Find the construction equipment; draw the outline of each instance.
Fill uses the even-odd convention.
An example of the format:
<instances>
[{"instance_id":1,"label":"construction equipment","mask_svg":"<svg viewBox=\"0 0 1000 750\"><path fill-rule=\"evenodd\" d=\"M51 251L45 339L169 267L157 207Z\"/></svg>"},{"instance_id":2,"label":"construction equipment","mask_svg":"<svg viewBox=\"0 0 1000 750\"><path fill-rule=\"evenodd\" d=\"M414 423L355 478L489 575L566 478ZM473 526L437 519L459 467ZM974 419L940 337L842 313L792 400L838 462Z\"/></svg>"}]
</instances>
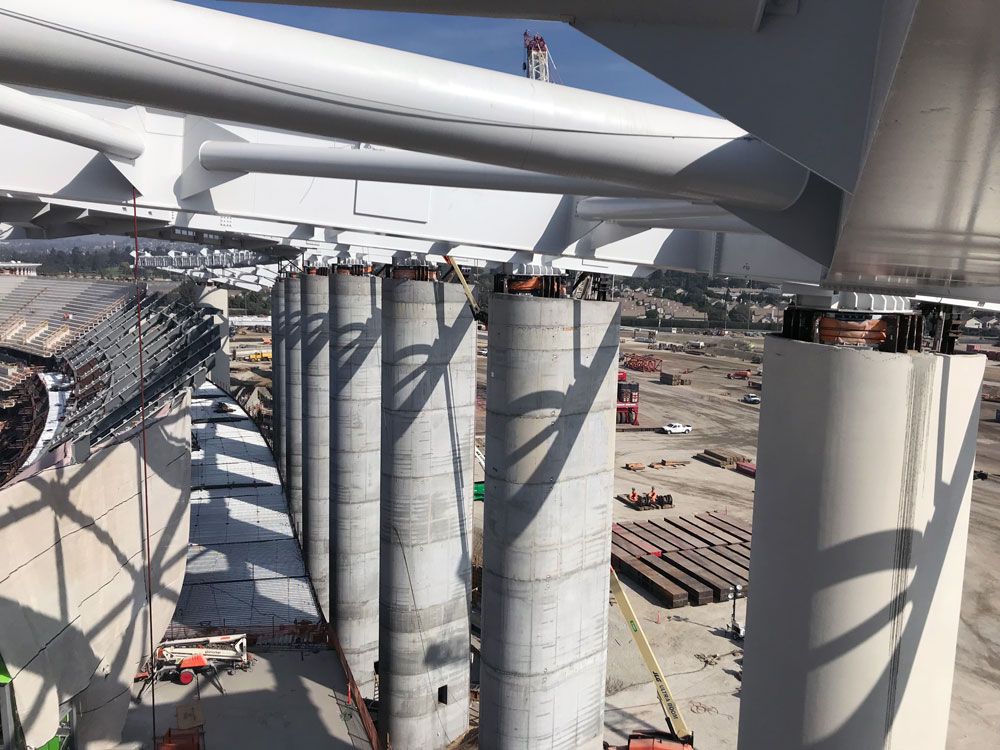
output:
<instances>
[{"instance_id":1,"label":"construction equipment","mask_svg":"<svg viewBox=\"0 0 1000 750\"><path fill-rule=\"evenodd\" d=\"M624 371L619 371L619 377L617 385L616 423L638 425L639 383L626 383L620 374Z\"/></svg>"},{"instance_id":2,"label":"construction equipment","mask_svg":"<svg viewBox=\"0 0 1000 750\"><path fill-rule=\"evenodd\" d=\"M693 732L686 724L667 684L659 665L631 604L626 595L615 571L610 568L610 584L612 593L619 605L652 678L670 731L666 732L643 732L630 735L627 750L693 750Z\"/></svg>"},{"instance_id":3,"label":"construction equipment","mask_svg":"<svg viewBox=\"0 0 1000 750\"><path fill-rule=\"evenodd\" d=\"M736 597L734 597L732 601L732 614L728 629L729 638L735 641L743 641L746 633L746 626L738 621L736 615Z\"/></svg>"},{"instance_id":4,"label":"construction equipment","mask_svg":"<svg viewBox=\"0 0 1000 750\"><path fill-rule=\"evenodd\" d=\"M545 82L550 82L549 64L550 60L550 55L544 38L538 34L531 35L526 29L523 36L525 53L525 61L522 66L528 78Z\"/></svg>"},{"instance_id":5,"label":"construction equipment","mask_svg":"<svg viewBox=\"0 0 1000 750\"><path fill-rule=\"evenodd\" d=\"M474 482L474 488L473 501L484 501L485 495L485 481L481 482ZM475 458L477 462L483 470L485 475L486 468L485 461L485 455L478 445L474 447Z\"/></svg>"},{"instance_id":6,"label":"construction equipment","mask_svg":"<svg viewBox=\"0 0 1000 750\"><path fill-rule=\"evenodd\" d=\"M154 651L153 656L145 662L140 673L136 674L134 681L143 683L135 699L136 704L141 702L143 693L153 682L168 679L187 685L193 682L196 674L206 674L221 693L226 694L218 674L220 669L225 669L231 674L237 669L250 671L255 661L254 657L247 653L247 634L234 635L214 636L162 642Z\"/></svg>"},{"instance_id":7,"label":"construction equipment","mask_svg":"<svg viewBox=\"0 0 1000 750\"><path fill-rule=\"evenodd\" d=\"M463 274L455 260L449 255L443 256L453 269L455 274L462 286L472 309L474 318L477 322L488 323L488 314L483 311L475 300L474 296Z\"/></svg>"}]
</instances>

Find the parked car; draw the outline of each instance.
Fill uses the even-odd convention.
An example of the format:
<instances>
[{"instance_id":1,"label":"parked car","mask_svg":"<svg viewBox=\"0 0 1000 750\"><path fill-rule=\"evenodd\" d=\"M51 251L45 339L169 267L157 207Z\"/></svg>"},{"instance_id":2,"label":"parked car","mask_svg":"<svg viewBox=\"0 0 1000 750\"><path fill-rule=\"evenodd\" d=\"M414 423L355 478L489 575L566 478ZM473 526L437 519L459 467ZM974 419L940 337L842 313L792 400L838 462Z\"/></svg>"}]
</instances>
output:
<instances>
[{"instance_id":1,"label":"parked car","mask_svg":"<svg viewBox=\"0 0 1000 750\"><path fill-rule=\"evenodd\" d=\"M743 396L742 401L748 404L761 404L761 397L756 394L747 393Z\"/></svg>"},{"instance_id":2,"label":"parked car","mask_svg":"<svg viewBox=\"0 0 1000 750\"><path fill-rule=\"evenodd\" d=\"M679 423L671 423L661 427L661 432L665 434L689 434L692 430L692 426Z\"/></svg>"}]
</instances>

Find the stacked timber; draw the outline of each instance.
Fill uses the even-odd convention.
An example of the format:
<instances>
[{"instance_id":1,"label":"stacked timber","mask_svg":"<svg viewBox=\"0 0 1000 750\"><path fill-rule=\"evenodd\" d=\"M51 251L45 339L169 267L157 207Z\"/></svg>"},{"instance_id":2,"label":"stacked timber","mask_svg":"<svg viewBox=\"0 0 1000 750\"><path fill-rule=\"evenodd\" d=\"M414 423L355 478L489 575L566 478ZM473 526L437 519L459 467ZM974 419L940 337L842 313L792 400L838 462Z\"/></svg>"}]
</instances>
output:
<instances>
[{"instance_id":1,"label":"stacked timber","mask_svg":"<svg viewBox=\"0 0 1000 750\"><path fill-rule=\"evenodd\" d=\"M660 372L660 383L672 386L690 385L692 381L688 378L684 378L677 374L672 373Z\"/></svg>"},{"instance_id":2,"label":"stacked timber","mask_svg":"<svg viewBox=\"0 0 1000 750\"><path fill-rule=\"evenodd\" d=\"M686 517L682 516L617 524L613 524L611 562L616 571L630 577L659 599L668 608L724 601L746 596L749 589L749 571L751 530L749 525L721 513L707 513Z\"/></svg>"},{"instance_id":3,"label":"stacked timber","mask_svg":"<svg viewBox=\"0 0 1000 750\"><path fill-rule=\"evenodd\" d=\"M740 473L750 477L755 478L757 469L756 464L747 462L738 462L735 469Z\"/></svg>"},{"instance_id":4,"label":"stacked timber","mask_svg":"<svg viewBox=\"0 0 1000 750\"><path fill-rule=\"evenodd\" d=\"M710 449L706 449L702 452L694 457L711 465L726 469L736 469L739 463L753 464L753 459L741 454L731 453Z\"/></svg>"}]
</instances>

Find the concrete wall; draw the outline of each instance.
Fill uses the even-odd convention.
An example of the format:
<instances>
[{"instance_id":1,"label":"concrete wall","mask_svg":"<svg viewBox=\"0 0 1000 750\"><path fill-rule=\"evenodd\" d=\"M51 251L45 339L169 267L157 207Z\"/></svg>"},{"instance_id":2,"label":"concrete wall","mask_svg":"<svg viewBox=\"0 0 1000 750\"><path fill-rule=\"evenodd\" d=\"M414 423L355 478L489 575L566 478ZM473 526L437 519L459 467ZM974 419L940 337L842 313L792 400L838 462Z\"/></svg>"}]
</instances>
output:
<instances>
[{"instance_id":1,"label":"concrete wall","mask_svg":"<svg viewBox=\"0 0 1000 750\"><path fill-rule=\"evenodd\" d=\"M382 438L380 613L380 691L379 732L389 737L394 750L438 750L456 739L468 728L470 543L474 451L475 325L461 285L394 279L383 281ZM438 701L441 687L447 691L446 703Z\"/></svg>"},{"instance_id":2,"label":"concrete wall","mask_svg":"<svg viewBox=\"0 0 1000 750\"><path fill-rule=\"evenodd\" d=\"M379 549L381 437L382 281L377 278L333 274L329 277L330 299L330 564L330 622L335 630L359 688L365 697L374 697L374 666L378 658L379 610Z\"/></svg>"},{"instance_id":3,"label":"concrete wall","mask_svg":"<svg viewBox=\"0 0 1000 750\"><path fill-rule=\"evenodd\" d=\"M302 536L305 563L324 618L329 616L330 514L330 435L329 412L330 407L329 348L329 284L326 276L310 273L302 278L302 293L303 449L303 532Z\"/></svg>"},{"instance_id":4,"label":"concrete wall","mask_svg":"<svg viewBox=\"0 0 1000 750\"><path fill-rule=\"evenodd\" d=\"M135 438L93 453L85 463L48 470L0 491L0 653L14 678L15 696L27 743L37 747L52 738L60 721L60 704L74 699L78 710L78 747L94 750L117 747L129 702L132 679L149 648L144 542L145 527L140 437ZM190 475L190 437L189 394L181 395L168 415L147 425L147 455L149 459L149 519L153 590L153 641L158 641L171 619L184 575L188 538Z\"/></svg>"},{"instance_id":5,"label":"concrete wall","mask_svg":"<svg viewBox=\"0 0 1000 750\"><path fill-rule=\"evenodd\" d=\"M199 288L197 307L210 307L218 309L221 313L214 316L219 327L220 341L220 348L209 376L213 383L228 393L230 389L229 323L228 290L224 288L205 285Z\"/></svg>"},{"instance_id":6,"label":"concrete wall","mask_svg":"<svg viewBox=\"0 0 1000 750\"><path fill-rule=\"evenodd\" d=\"M484 508L480 744L481 749L530 750L537 748L598 749L602 746L613 481L619 317L617 303L493 295L490 305L486 432L486 504Z\"/></svg>"},{"instance_id":7,"label":"concrete wall","mask_svg":"<svg viewBox=\"0 0 1000 750\"><path fill-rule=\"evenodd\" d=\"M303 506L302 485L303 394L302 387L302 327L301 304L301 278L292 276L284 278L284 325L285 403L287 408L284 463L285 461L284 484L293 527L301 542Z\"/></svg>"},{"instance_id":8,"label":"concrete wall","mask_svg":"<svg viewBox=\"0 0 1000 750\"><path fill-rule=\"evenodd\" d=\"M284 285L282 280L278 279L272 288L271 304L272 308L272 361L271 365L272 385L272 450L276 464L281 474L284 475L284 444L286 428L285 423L287 409L284 403L285 358L284 345Z\"/></svg>"},{"instance_id":9,"label":"concrete wall","mask_svg":"<svg viewBox=\"0 0 1000 750\"><path fill-rule=\"evenodd\" d=\"M740 750L866 748L941 750L945 747L959 615L984 357L886 354L771 338L766 347L751 565L754 590L749 598L739 739Z\"/></svg>"}]
</instances>

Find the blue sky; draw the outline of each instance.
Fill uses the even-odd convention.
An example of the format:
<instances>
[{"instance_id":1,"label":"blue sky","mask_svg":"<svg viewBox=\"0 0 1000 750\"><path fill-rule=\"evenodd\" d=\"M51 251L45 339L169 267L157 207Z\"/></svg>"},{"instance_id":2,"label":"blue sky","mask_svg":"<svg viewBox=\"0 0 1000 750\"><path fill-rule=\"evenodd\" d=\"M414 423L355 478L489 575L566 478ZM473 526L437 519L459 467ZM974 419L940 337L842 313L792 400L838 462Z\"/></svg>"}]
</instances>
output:
<instances>
[{"instance_id":1,"label":"blue sky","mask_svg":"<svg viewBox=\"0 0 1000 750\"><path fill-rule=\"evenodd\" d=\"M708 110L603 46L567 25L560 23L332 9L210 0L183 0L188 3L365 42L519 75L523 58L522 34L525 29L545 37L562 84L710 115Z\"/></svg>"}]
</instances>

